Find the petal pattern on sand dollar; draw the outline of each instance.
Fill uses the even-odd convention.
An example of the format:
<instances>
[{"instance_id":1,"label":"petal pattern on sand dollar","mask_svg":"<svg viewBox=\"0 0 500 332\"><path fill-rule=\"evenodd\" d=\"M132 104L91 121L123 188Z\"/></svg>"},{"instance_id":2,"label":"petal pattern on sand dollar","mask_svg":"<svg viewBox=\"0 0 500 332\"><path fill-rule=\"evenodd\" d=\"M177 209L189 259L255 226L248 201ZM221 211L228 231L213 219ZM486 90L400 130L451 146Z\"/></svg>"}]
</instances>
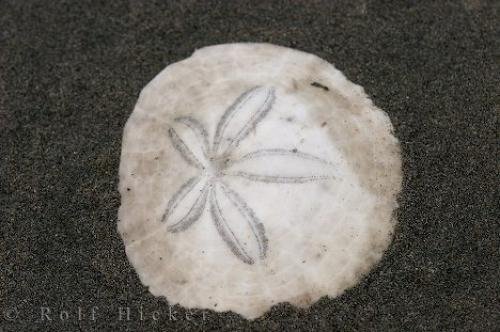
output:
<instances>
[{"instance_id":1,"label":"petal pattern on sand dollar","mask_svg":"<svg viewBox=\"0 0 500 332\"><path fill-rule=\"evenodd\" d=\"M169 128L168 132L171 143L189 165L193 166L199 169L205 169L208 164L208 157L207 153L208 147L208 140L206 132L202 125L197 121L189 117L182 117L176 119L173 126Z\"/></svg>"},{"instance_id":2,"label":"petal pattern on sand dollar","mask_svg":"<svg viewBox=\"0 0 500 332\"><path fill-rule=\"evenodd\" d=\"M272 183L303 183L321 180L326 180L335 178L333 171L333 164L325 160L314 155L296 150L276 149L263 149L249 153L234 161L229 165L225 175L242 177L254 181Z\"/></svg>"},{"instance_id":3,"label":"petal pattern on sand dollar","mask_svg":"<svg viewBox=\"0 0 500 332\"><path fill-rule=\"evenodd\" d=\"M267 240L263 224L258 220L253 211L246 203L241 196L224 184L220 182L214 186L210 199L210 210L217 229L222 238L236 257L248 264L253 264L257 258L261 259L265 258L267 250Z\"/></svg>"},{"instance_id":4,"label":"petal pattern on sand dollar","mask_svg":"<svg viewBox=\"0 0 500 332\"><path fill-rule=\"evenodd\" d=\"M252 264L258 259L264 259L267 253L268 243L263 224L258 219L255 213L240 195L234 191L224 182L224 178L239 177L254 181L269 183L302 183L333 179L333 164L314 155L296 150L276 149L262 149L246 154L238 159L230 158L241 141L253 130L272 108L275 98L275 89L271 87L263 87L257 86L242 93L224 113L217 124L213 143L210 147L207 129L197 120L189 116L177 117L169 131L171 143L187 163L199 170L198 176L191 178L179 188L167 204L162 220L168 223L168 231L176 233L186 230L200 218L208 201L212 219L220 236L236 257L247 264Z\"/></svg>"},{"instance_id":5,"label":"petal pattern on sand dollar","mask_svg":"<svg viewBox=\"0 0 500 332\"><path fill-rule=\"evenodd\" d=\"M173 196L167 204L166 210L161 220L168 223L167 229L171 232L179 232L185 230L198 220L202 214L207 201L210 185L206 177L193 177L183 184Z\"/></svg>"},{"instance_id":6,"label":"petal pattern on sand dollar","mask_svg":"<svg viewBox=\"0 0 500 332\"><path fill-rule=\"evenodd\" d=\"M270 110L275 100L275 93L274 88L264 87L255 87L241 94L236 100L225 112L218 123L214 139L214 145L213 150L215 154L220 155L229 154L256 126L267 114Z\"/></svg>"}]
</instances>

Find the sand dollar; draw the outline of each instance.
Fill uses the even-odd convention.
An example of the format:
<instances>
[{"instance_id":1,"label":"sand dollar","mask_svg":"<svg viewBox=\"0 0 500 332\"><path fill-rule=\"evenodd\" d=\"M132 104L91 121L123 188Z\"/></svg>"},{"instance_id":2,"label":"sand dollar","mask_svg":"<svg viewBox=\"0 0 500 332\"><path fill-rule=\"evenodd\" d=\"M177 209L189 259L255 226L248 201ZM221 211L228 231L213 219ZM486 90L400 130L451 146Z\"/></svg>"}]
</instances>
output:
<instances>
[{"instance_id":1,"label":"sand dollar","mask_svg":"<svg viewBox=\"0 0 500 332\"><path fill-rule=\"evenodd\" d=\"M187 307L237 312L247 318L256 318L275 304L286 301L298 306L308 306L323 296L335 297L358 282L381 257L389 243L395 223L393 212L397 206L396 197L401 185L401 164L399 146L387 114L374 106L361 87L354 84L332 65L313 55L269 44L227 44L198 49L190 58L168 66L144 88L124 130L120 169L120 190L122 202L119 212L118 229L124 241L127 255L143 283L155 296L163 296L171 303Z\"/></svg>"}]
</instances>

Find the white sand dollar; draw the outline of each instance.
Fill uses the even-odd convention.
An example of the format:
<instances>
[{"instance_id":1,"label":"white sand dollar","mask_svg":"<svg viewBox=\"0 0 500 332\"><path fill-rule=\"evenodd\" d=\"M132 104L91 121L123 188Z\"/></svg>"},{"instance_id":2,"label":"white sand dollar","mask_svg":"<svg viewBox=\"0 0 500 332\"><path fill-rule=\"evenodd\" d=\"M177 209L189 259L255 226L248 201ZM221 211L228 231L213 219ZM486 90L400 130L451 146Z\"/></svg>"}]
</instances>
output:
<instances>
[{"instance_id":1,"label":"white sand dollar","mask_svg":"<svg viewBox=\"0 0 500 332\"><path fill-rule=\"evenodd\" d=\"M169 66L144 88L124 131L120 170L120 191L122 199L119 215L118 229L124 241L127 255L142 281L154 295L167 297L168 302L190 308L207 308L219 311L231 310L249 319L260 316L276 303L287 302L306 307L325 295L334 297L355 284L381 257L389 243L394 225L393 211L397 206L396 197L401 185L401 163L398 141L392 134L392 126L386 114L374 106L361 87L352 83L330 64L315 56L294 50L267 44L227 44L200 49L187 59Z\"/></svg>"}]
</instances>

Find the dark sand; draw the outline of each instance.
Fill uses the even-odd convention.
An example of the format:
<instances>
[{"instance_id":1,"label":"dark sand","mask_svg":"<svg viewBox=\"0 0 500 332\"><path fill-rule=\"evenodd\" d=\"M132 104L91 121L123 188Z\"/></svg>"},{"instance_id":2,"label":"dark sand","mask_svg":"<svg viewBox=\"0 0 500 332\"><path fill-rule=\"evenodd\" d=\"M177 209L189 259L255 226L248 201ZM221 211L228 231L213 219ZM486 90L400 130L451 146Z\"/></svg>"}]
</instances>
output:
<instances>
[{"instance_id":1,"label":"dark sand","mask_svg":"<svg viewBox=\"0 0 500 332\"><path fill-rule=\"evenodd\" d=\"M181 1L177 4L130 1L0 1L0 331L166 331L215 330L332 331L500 331L498 124L499 67L493 55L499 51L499 2L475 0L443 2L409 1L385 5L362 1L261 1L214 1L209 2ZM117 188L122 129L143 86L169 64L188 57L197 47L239 41L269 42L313 53L336 65L352 81L363 86L377 105L389 113L402 147L405 180L400 200L399 223L393 242L380 264L357 286L336 299L324 298L305 311L283 303L252 323L233 313L195 312L187 319L183 308L171 307L177 321L168 315L168 303L147 293L127 260L116 226L120 198ZM130 307L130 321L119 321L119 307ZM48 307L52 321L41 320L40 307ZM98 306L95 322L89 317L92 306ZM70 315L64 322L58 316L62 310ZM156 310L161 311L158 322L151 318ZM144 321L137 314L143 306ZM78 306L84 315L78 320Z\"/></svg>"}]
</instances>

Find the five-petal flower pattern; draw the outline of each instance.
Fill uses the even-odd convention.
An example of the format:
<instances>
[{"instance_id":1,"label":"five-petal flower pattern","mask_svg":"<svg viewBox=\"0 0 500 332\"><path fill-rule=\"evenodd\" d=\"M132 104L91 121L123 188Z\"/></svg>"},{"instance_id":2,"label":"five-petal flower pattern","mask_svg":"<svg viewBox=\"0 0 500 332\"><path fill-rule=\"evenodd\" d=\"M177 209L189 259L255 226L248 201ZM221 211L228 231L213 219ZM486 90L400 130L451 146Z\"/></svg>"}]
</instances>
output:
<instances>
[{"instance_id":1,"label":"five-petal flower pattern","mask_svg":"<svg viewBox=\"0 0 500 332\"><path fill-rule=\"evenodd\" d=\"M314 155L300 151L279 148L261 149L234 159L234 152L242 141L250 134L272 109L276 97L274 88L257 86L241 94L224 113L217 124L211 145L207 130L200 122L190 116L180 117L175 119L178 128L171 127L168 132L171 143L187 163L199 170L199 174L187 180L169 200L161 221L167 223L167 231L174 233L184 231L199 220L208 204L211 217L220 236L235 256L246 264L252 264L258 259L264 259L267 253L268 243L264 226L240 194L231 189L226 180L231 177L238 177L253 181L268 183L295 184L335 178L331 175L332 163ZM297 165L300 174L273 173L271 169L276 162ZM246 163L251 168L265 168L259 172L244 169Z\"/></svg>"}]
</instances>

